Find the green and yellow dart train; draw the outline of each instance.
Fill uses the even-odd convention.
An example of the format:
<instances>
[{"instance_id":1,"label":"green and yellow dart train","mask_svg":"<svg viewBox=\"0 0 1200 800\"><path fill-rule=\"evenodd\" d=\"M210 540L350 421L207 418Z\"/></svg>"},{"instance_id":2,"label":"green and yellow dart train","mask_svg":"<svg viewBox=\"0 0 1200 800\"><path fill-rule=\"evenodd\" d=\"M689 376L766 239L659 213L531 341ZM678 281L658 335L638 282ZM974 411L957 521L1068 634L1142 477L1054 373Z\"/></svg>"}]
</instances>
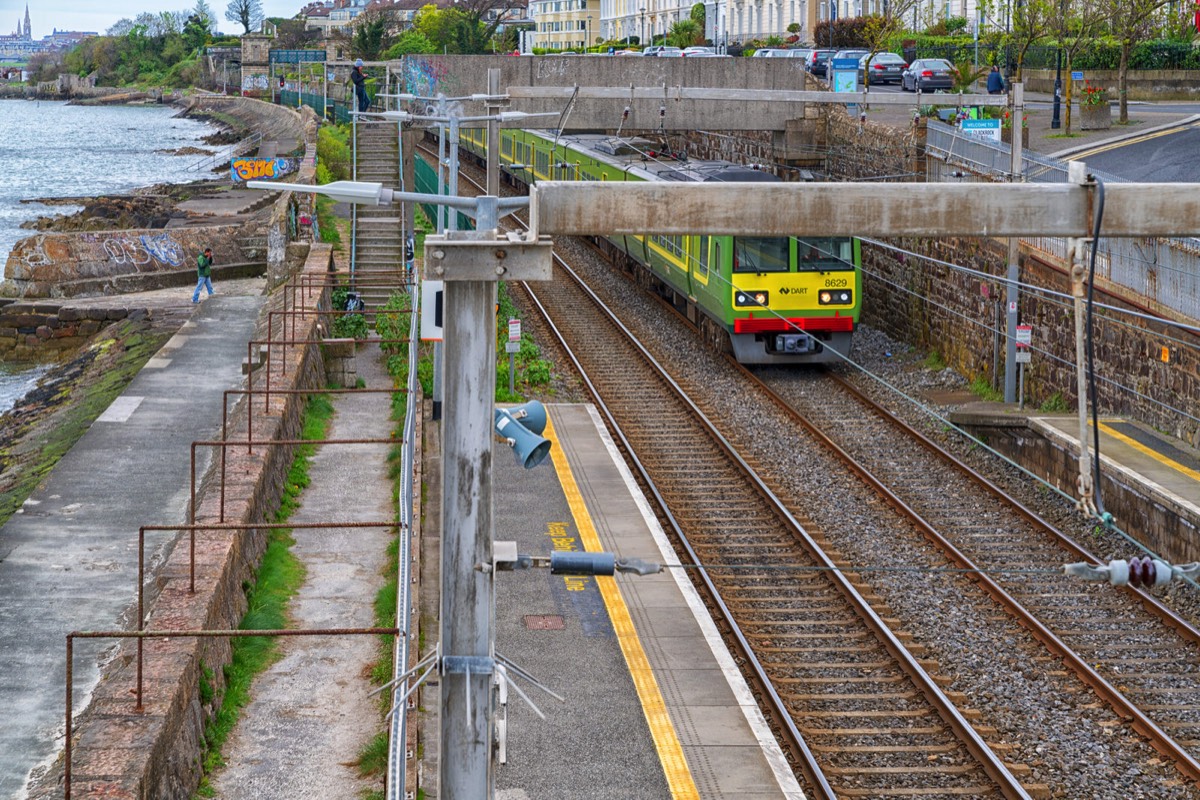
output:
<instances>
[{"instance_id":1,"label":"green and yellow dart train","mask_svg":"<svg viewBox=\"0 0 1200 800\"><path fill-rule=\"evenodd\" d=\"M657 291L700 328L705 337L744 364L801 364L839 361L838 353L848 355L861 307L860 242L853 238L622 235L598 238L598 243L617 265L638 270L639 282ZM778 182L778 178L768 172L727 162L680 158L648 139L585 134L554 137L553 132L507 129L500 131L501 166L509 183L526 186L538 180ZM485 129L462 130L463 147L482 160L485 152Z\"/></svg>"}]
</instances>

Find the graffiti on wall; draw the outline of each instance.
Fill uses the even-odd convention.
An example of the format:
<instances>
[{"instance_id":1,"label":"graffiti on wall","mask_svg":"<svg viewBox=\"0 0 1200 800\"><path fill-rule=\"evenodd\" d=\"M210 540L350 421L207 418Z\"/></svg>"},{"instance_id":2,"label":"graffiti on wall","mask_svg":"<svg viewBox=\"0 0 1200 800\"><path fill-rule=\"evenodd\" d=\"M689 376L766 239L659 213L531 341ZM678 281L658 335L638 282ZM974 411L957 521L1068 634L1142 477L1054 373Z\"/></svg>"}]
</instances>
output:
<instances>
[{"instance_id":1,"label":"graffiti on wall","mask_svg":"<svg viewBox=\"0 0 1200 800\"><path fill-rule=\"evenodd\" d=\"M268 79L268 75L264 73L258 74L244 74L242 77L242 92L267 91L269 87Z\"/></svg>"},{"instance_id":2,"label":"graffiti on wall","mask_svg":"<svg viewBox=\"0 0 1200 800\"><path fill-rule=\"evenodd\" d=\"M440 93L449 96L465 95L469 92L460 91L459 81L451 74L443 62L430 60L420 56L409 56L404 59L404 78L405 91L418 96L433 97Z\"/></svg>"},{"instance_id":3,"label":"graffiti on wall","mask_svg":"<svg viewBox=\"0 0 1200 800\"><path fill-rule=\"evenodd\" d=\"M231 159L231 172L233 182L253 180L275 180L298 170L299 166L298 159L276 158L252 158L243 157Z\"/></svg>"},{"instance_id":4,"label":"graffiti on wall","mask_svg":"<svg viewBox=\"0 0 1200 800\"><path fill-rule=\"evenodd\" d=\"M177 267L183 262L183 255L179 245L166 233L154 235L144 235L137 237L114 237L104 241L103 248L109 259L117 264L139 266L149 265L153 261L163 265Z\"/></svg>"}]
</instances>

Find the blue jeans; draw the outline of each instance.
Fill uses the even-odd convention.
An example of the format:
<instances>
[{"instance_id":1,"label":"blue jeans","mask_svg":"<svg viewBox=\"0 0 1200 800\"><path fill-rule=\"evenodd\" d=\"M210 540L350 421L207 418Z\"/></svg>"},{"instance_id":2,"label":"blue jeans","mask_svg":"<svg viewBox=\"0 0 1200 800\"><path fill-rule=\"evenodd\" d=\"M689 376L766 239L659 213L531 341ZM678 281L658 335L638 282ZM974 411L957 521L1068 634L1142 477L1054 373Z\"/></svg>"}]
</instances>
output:
<instances>
[{"instance_id":1,"label":"blue jeans","mask_svg":"<svg viewBox=\"0 0 1200 800\"><path fill-rule=\"evenodd\" d=\"M206 288L209 296L214 294L211 277L198 277L198 281L195 288L192 301L194 303L199 303L199 296L202 288Z\"/></svg>"}]
</instances>

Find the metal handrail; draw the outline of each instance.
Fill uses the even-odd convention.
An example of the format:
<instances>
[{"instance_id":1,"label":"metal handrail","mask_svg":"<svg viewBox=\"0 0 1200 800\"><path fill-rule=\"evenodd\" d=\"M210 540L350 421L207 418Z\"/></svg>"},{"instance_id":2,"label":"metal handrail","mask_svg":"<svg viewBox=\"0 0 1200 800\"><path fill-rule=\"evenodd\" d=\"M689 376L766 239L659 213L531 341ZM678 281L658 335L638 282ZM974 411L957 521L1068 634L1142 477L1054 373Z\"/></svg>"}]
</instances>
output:
<instances>
[{"instance_id":1,"label":"metal handrail","mask_svg":"<svg viewBox=\"0 0 1200 800\"><path fill-rule=\"evenodd\" d=\"M228 161L259 146L263 137L262 133L255 133L250 136L229 146L227 152L223 150L207 156L187 167L186 172L194 172L207 169L212 170L219 162Z\"/></svg>"}]
</instances>

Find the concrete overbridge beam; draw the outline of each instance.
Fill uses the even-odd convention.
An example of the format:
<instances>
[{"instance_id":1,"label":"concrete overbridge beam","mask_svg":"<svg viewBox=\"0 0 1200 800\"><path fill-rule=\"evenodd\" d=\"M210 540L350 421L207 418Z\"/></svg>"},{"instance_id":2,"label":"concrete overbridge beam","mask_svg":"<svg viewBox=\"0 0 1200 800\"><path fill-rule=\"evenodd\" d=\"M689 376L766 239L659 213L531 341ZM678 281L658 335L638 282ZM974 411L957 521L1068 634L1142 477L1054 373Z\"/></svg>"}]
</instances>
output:
<instances>
[{"instance_id":1,"label":"concrete overbridge beam","mask_svg":"<svg viewBox=\"0 0 1200 800\"><path fill-rule=\"evenodd\" d=\"M657 234L664 235L697 234L755 236L906 236L929 237L964 236L994 237L1013 236L1091 237L1099 188L1095 184L823 183L618 183L553 181L536 183L531 189L531 229L539 235ZM1101 235L1111 237L1200 236L1200 184L1121 184L1106 184Z\"/></svg>"}]
</instances>

